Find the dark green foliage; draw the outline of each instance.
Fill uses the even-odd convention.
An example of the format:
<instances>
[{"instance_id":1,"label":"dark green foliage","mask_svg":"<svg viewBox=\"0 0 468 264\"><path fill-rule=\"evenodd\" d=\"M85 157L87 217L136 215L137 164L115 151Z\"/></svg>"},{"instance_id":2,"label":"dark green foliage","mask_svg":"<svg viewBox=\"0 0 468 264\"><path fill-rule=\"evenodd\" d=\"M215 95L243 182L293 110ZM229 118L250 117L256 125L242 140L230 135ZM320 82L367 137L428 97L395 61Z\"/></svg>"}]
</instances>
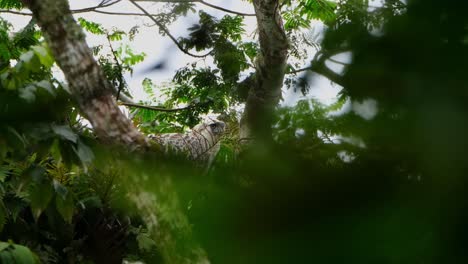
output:
<instances>
[{"instance_id":1,"label":"dark green foliage","mask_svg":"<svg viewBox=\"0 0 468 264\"><path fill-rule=\"evenodd\" d=\"M15 60L19 59L20 54L28 49L32 46L38 44L37 39L39 35L39 32L35 30L34 26L35 24L33 19L27 25L27 26L20 31L15 33L11 38L8 33L10 32L11 26L8 22L0 18L0 73L10 64L9 61L13 59Z\"/></svg>"},{"instance_id":2,"label":"dark green foliage","mask_svg":"<svg viewBox=\"0 0 468 264\"><path fill-rule=\"evenodd\" d=\"M4 43L13 50L17 50L19 54L5 53L8 60L17 60L14 65L7 64L0 75L0 228L0 240L11 240L29 247L37 257L24 247L6 243L1 245L0 255L1 263L38 263L39 259L44 263L66 263L72 261L94 261L99 264L105 259L110 263L121 263L122 258L129 254L136 260L148 255L147 259L154 258L153 254L144 253L140 256L137 238L146 234L143 223L133 226L129 223L124 223L129 219L118 214L115 204L120 193L115 180L118 174L109 170L105 172L90 168L96 160L94 141L88 128L81 123L67 92L63 88L63 84L51 76L51 67L54 62L47 48L37 40L38 35L32 34L34 41L27 41L27 30L23 30L24 36L15 35L13 39L6 38ZM141 248L147 251L150 245L143 243ZM139 219L137 215L134 219L139 224ZM121 208L124 203L116 202ZM108 249L102 245L111 245ZM3 32L8 32L5 26Z\"/></svg>"},{"instance_id":3,"label":"dark green foliage","mask_svg":"<svg viewBox=\"0 0 468 264\"><path fill-rule=\"evenodd\" d=\"M158 112L141 109L134 113L133 121L144 132L180 132L198 122L201 115L212 112L221 114L229 129L213 166L207 175L201 175L181 161L149 156L130 155L97 143L88 127L81 122L61 83L50 74L52 61L46 47L37 41L37 34L24 30L27 37L9 38L8 24L2 24L0 54L4 63L0 75L0 241L11 240L29 247L44 263L65 263L70 261L119 262L123 258L161 264L161 252L138 211L130 203L128 197L138 183L144 191L157 194L161 217L166 225L181 225L179 214L174 208L179 203L193 228L193 236L179 234L176 239L186 241L199 240L214 263L466 263L467 181L467 69L468 5L459 1L407 1L407 8L401 1L387 0L382 8L369 8L367 0L351 0L336 3L321 1L282 1L288 35L293 36L313 18L320 18L329 25L324 41L317 47L325 58L347 51L353 58L339 77L344 86L337 101L329 106L311 99L300 101L297 105L278 109L273 127L274 144L257 146L240 152L236 113L230 112L230 107L243 100L256 76L252 75L238 88L239 76L258 55L258 44L242 39L242 18L229 16L218 20L205 13L200 13L200 24L191 28L191 36L182 41L186 48L198 50L214 49L211 54L217 66L200 68L195 63L177 71L172 84L159 85L146 78L143 84L149 103L172 109L186 105L194 107L175 112ZM115 49L115 55L96 53L107 76L117 88L122 84L122 74L144 58L122 47ZM315 77L306 73L286 83L307 95L307 79ZM376 114L364 119L357 109L360 102L373 102ZM0 258L11 258L20 246L0 243ZM126 37L120 30L106 32L111 43ZM180 14L190 10L191 4L173 5ZM175 17L171 15L160 15L169 24ZM166 187L169 177L177 194ZM85 24L99 34L99 25ZM319 57L311 64L324 67ZM303 59L299 48L292 56ZM291 62L291 70L298 66Z\"/></svg>"},{"instance_id":4,"label":"dark green foliage","mask_svg":"<svg viewBox=\"0 0 468 264\"><path fill-rule=\"evenodd\" d=\"M241 36L244 32L243 25L243 20L241 16L234 17L226 15L220 21L201 10L199 23L189 28L190 33L189 38L184 38L180 39L180 43L187 49L195 48L197 51L209 49L213 49L213 56L216 64L220 70L224 81L228 83L237 81L240 73L248 68L248 64L245 57L253 54L252 46L247 46L242 43Z\"/></svg>"}]
</instances>

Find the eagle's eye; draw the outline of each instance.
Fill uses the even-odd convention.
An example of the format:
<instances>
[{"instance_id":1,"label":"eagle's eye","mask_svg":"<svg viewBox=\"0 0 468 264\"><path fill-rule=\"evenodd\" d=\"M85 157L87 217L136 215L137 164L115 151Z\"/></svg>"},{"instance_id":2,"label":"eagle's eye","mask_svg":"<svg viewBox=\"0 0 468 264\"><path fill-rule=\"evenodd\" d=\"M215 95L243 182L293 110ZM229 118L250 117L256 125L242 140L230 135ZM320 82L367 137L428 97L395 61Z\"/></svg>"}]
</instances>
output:
<instances>
[{"instance_id":1,"label":"eagle's eye","mask_svg":"<svg viewBox=\"0 0 468 264\"><path fill-rule=\"evenodd\" d=\"M213 129L217 127L217 124L215 123L213 123L209 125L211 129Z\"/></svg>"}]
</instances>

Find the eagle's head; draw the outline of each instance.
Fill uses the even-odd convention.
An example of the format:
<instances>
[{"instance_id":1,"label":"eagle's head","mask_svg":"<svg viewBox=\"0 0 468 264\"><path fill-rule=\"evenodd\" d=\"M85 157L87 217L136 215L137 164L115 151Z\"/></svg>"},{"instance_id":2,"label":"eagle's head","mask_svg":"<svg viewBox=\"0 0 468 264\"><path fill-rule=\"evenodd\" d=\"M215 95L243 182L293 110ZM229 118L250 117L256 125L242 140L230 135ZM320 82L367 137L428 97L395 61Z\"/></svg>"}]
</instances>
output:
<instances>
[{"instance_id":1,"label":"eagle's head","mask_svg":"<svg viewBox=\"0 0 468 264\"><path fill-rule=\"evenodd\" d=\"M208 136L215 137L217 140L225 131L226 126L224 122L213 118L210 118L195 126L192 130L198 133Z\"/></svg>"}]
</instances>

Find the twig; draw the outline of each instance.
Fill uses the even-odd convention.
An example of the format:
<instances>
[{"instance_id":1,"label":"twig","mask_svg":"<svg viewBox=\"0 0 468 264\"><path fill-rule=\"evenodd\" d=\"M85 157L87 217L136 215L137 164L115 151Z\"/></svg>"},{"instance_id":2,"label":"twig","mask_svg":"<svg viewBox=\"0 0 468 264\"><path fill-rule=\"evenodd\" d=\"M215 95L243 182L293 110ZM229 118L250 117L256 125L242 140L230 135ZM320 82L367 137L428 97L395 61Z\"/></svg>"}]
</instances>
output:
<instances>
[{"instance_id":1,"label":"twig","mask_svg":"<svg viewBox=\"0 0 468 264\"><path fill-rule=\"evenodd\" d=\"M71 13L81 13L90 12L96 9L103 8L111 6L120 2L122 0L117 0L113 1L109 0L103 0L97 5L93 7L90 7L79 9L70 10L73 12Z\"/></svg>"},{"instance_id":2,"label":"twig","mask_svg":"<svg viewBox=\"0 0 468 264\"><path fill-rule=\"evenodd\" d=\"M148 16L145 14L140 13L126 12L114 12L98 10L97 9L95 10L91 10L90 12L100 13L101 14L112 15L116 15L133 16ZM155 14L150 14L151 16L155 16Z\"/></svg>"},{"instance_id":3,"label":"twig","mask_svg":"<svg viewBox=\"0 0 468 264\"><path fill-rule=\"evenodd\" d=\"M249 14L235 11L231 10L218 6L208 3L202 0L197 0L193 2L198 2L212 8L223 11L225 12L234 14L242 16L256 16L256 14Z\"/></svg>"},{"instance_id":4,"label":"twig","mask_svg":"<svg viewBox=\"0 0 468 264\"><path fill-rule=\"evenodd\" d=\"M112 2L110 1L112 0L102 0L98 5L91 7L84 8L71 10L72 13L80 13L93 12L100 8L105 8L111 6L120 2L122 0L116 0ZM11 10L0 10L0 13L8 13L16 15L31 16L32 16L32 13L29 13Z\"/></svg>"},{"instance_id":5,"label":"twig","mask_svg":"<svg viewBox=\"0 0 468 264\"><path fill-rule=\"evenodd\" d=\"M135 1L142 2L158 2L177 3L199 3L205 5L214 9L220 10L225 12L234 14L242 16L254 16L257 14L252 14L244 13L228 9L215 5L208 3L202 0L137 0Z\"/></svg>"},{"instance_id":6,"label":"twig","mask_svg":"<svg viewBox=\"0 0 468 264\"><path fill-rule=\"evenodd\" d=\"M310 70L312 70L312 67L310 66L308 67L307 67L299 69L286 72L286 74L294 74L305 71Z\"/></svg>"},{"instance_id":7,"label":"twig","mask_svg":"<svg viewBox=\"0 0 468 264\"><path fill-rule=\"evenodd\" d=\"M129 0L131 3L139 9L159 27L164 33L168 35L168 36L176 45L182 52L190 56L199 58L203 58L211 54L212 50L205 54L201 55L194 54L183 48L182 46L176 39L169 31L166 27L157 20L142 7L133 0Z\"/></svg>"},{"instance_id":8,"label":"twig","mask_svg":"<svg viewBox=\"0 0 468 264\"><path fill-rule=\"evenodd\" d=\"M32 13L28 13L16 11L10 10L0 10L0 13L8 13L16 15L28 16L32 16L33 15Z\"/></svg>"},{"instance_id":9,"label":"twig","mask_svg":"<svg viewBox=\"0 0 468 264\"><path fill-rule=\"evenodd\" d=\"M195 104L189 105L185 107L180 108L176 108L172 109L154 106L148 106L139 104L122 102L118 102L119 105L129 106L132 107L150 110L165 112L174 112L192 109L193 108L204 104L206 103L200 104Z\"/></svg>"},{"instance_id":10,"label":"twig","mask_svg":"<svg viewBox=\"0 0 468 264\"><path fill-rule=\"evenodd\" d=\"M118 77L119 81L119 85L116 97L116 100L119 100L120 94L125 85L126 85L125 80L122 75L123 68L119 62L119 61L114 50L110 39L109 34L106 34L107 39L114 59L117 66L119 70L119 75Z\"/></svg>"},{"instance_id":11,"label":"twig","mask_svg":"<svg viewBox=\"0 0 468 264\"><path fill-rule=\"evenodd\" d=\"M350 64L343 62L330 58L327 58L327 60L331 61L331 62L346 66L347 66Z\"/></svg>"}]
</instances>

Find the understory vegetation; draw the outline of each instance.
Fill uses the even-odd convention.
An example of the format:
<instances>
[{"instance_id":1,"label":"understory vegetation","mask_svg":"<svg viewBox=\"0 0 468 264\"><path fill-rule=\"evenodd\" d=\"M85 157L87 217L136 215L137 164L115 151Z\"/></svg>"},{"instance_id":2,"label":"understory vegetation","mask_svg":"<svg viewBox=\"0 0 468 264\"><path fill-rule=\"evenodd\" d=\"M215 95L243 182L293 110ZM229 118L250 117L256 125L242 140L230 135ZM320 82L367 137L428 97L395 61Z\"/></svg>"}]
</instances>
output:
<instances>
[{"instance_id":1,"label":"understory vegetation","mask_svg":"<svg viewBox=\"0 0 468 264\"><path fill-rule=\"evenodd\" d=\"M468 2L424 0L346 0L263 0L241 1L241 5L255 5L255 13L249 14L227 10L222 17L212 15L213 8L204 1L155 1L158 8L141 1L105 0L88 9L70 10L66 0L57 1L56 7L43 7L40 0L0 0L0 13L21 16L29 22L24 28L16 28L6 18L0 17L0 263L350 263L466 263L468 201L466 193L468 165ZM145 78L140 86L148 100L138 102L132 99L132 89L125 78L147 55L132 48L132 41L140 33L137 25L128 31L104 26L79 15L96 11L123 19L130 15L145 17L157 33L173 40L178 52L194 57L192 62L177 70L170 82ZM187 131L208 116L215 115L227 125L217 157L207 172L181 156L170 155L148 141L144 135ZM340 87L340 92L330 104L309 96L325 76L328 87ZM188 15L198 15L198 21L183 34L168 31L171 24ZM120 3L142 8L138 14L118 13L109 8ZM303 99L289 105L282 104L281 95L292 91ZM74 54L86 54L89 49L95 61L73 64ZM79 79L107 84L80 90ZM83 34L101 39L101 44L88 48ZM253 16L258 19L254 32L247 31L246 19ZM91 73L85 75L72 71L84 65ZM126 116L112 112L114 108L127 110ZM64 16L44 16L49 9ZM314 29L320 24L324 31Z\"/></svg>"}]
</instances>

